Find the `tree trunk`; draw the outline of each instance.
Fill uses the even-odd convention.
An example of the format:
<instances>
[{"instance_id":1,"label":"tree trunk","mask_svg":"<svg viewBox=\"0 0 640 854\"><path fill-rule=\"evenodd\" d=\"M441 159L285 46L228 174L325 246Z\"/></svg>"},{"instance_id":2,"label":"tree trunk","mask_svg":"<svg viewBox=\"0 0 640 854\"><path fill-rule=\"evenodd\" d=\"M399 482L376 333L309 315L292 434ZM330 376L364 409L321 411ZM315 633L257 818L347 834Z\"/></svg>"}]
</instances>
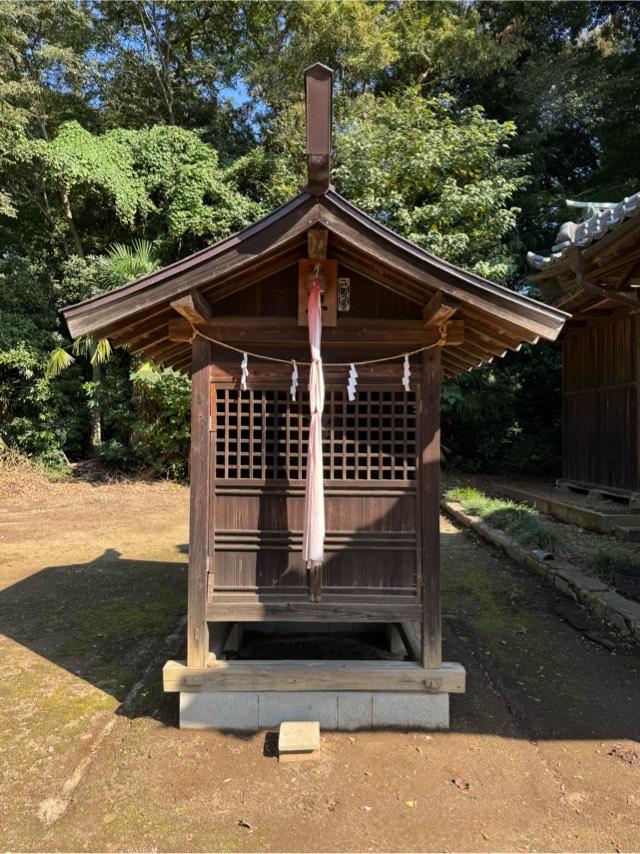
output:
<instances>
[{"instance_id":1,"label":"tree trunk","mask_svg":"<svg viewBox=\"0 0 640 854\"><path fill-rule=\"evenodd\" d=\"M90 444L92 452L97 454L102 443L101 430L101 411L99 407L92 407L91 412L91 431ZM102 370L100 365L96 363L92 365L92 379L95 384L99 383L102 377Z\"/></svg>"},{"instance_id":2,"label":"tree trunk","mask_svg":"<svg viewBox=\"0 0 640 854\"><path fill-rule=\"evenodd\" d=\"M74 243L76 253L80 258L84 258L84 253L82 243L78 232L76 226L71 207L67 187L61 178L58 183L60 195L64 210L66 221Z\"/></svg>"}]
</instances>

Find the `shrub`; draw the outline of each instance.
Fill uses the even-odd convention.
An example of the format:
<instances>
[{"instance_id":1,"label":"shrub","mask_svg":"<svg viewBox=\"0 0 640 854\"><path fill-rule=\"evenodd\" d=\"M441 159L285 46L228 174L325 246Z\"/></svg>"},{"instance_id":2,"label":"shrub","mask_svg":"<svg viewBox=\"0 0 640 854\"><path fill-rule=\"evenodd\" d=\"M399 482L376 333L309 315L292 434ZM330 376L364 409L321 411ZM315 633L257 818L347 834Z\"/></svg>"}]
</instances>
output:
<instances>
[{"instance_id":1,"label":"shrub","mask_svg":"<svg viewBox=\"0 0 640 854\"><path fill-rule=\"evenodd\" d=\"M170 369L163 369L150 363L132 369L129 357L120 350L110 361L99 384L87 384L93 403L100 406L103 416L103 441L100 450L100 457L110 465L122 470L178 479L187 477L190 434L190 421L191 389L189 378Z\"/></svg>"}]
</instances>

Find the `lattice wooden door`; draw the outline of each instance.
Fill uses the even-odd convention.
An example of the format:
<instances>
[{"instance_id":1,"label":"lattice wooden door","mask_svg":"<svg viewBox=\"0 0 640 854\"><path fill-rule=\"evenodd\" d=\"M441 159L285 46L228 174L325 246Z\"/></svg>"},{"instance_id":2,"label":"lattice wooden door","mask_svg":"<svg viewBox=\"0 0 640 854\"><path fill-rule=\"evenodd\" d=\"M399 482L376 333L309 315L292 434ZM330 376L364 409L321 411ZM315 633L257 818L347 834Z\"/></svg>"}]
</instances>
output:
<instances>
[{"instance_id":1,"label":"lattice wooden door","mask_svg":"<svg viewBox=\"0 0 640 854\"><path fill-rule=\"evenodd\" d=\"M323 435L327 536L322 591L326 595L417 596L419 575L416 500L417 394L396 388L359 388L356 400L349 403L345 388L327 387ZM215 530L210 531L214 570L210 591L231 591L285 598L306 593L307 579L301 555L306 449L308 437L308 396L303 390L293 403L286 388L254 388L245 392L220 384L212 394L212 455L215 485Z\"/></svg>"}]
</instances>

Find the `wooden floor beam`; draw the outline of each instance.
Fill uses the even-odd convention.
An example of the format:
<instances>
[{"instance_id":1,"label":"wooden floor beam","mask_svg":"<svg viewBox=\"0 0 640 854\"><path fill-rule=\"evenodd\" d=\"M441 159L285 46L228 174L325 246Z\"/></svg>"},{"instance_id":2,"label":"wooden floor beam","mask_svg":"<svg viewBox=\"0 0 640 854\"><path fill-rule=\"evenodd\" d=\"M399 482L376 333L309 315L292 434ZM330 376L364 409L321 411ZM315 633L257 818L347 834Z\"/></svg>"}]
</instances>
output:
<instances>
[{"instance_id":1,"label":"wooden floor beam","mask_svg":"<svg viewBox=\"0 0 640 854\"><path fill-rule=\"evenodd\" d=\"M168 661L163 668L163 683L165 692L239 691L243 692L264 691L366 691L436 693L463 693L465 689L465 671L461 664L446 661L436 668L424 668L419 663L406 661L316 660L230 660L226 661L212 661L208 667L187 667L185 662Z\"/></svg>"},{"instance_id":2,"label":"wooden floor beam","mask_svg":"<svg viewBox=\"0 0 640 854\"><path fill-rule=\"evenodd\" d=\"M419 620L422 615L422 605L414 603L374 603L376 602L345 604L322 601L318 603L309 602L269 603L262 602L252 603L237 603L220 601L221 597L207 607L207 620L212 621L226 621L255 622L268 621L316 622L394 622L400 620Z\"/></svg>"}]
</instances>

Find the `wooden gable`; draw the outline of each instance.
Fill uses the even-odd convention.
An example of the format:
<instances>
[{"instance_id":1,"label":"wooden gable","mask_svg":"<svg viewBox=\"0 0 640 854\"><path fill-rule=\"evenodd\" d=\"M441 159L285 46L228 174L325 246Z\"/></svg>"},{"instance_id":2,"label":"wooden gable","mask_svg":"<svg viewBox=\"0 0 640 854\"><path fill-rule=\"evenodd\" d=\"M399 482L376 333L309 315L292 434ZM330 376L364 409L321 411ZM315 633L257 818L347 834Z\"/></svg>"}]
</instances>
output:
<instances>
[{"instance_id":1,"label":"wooden gable","mask_svg":"<svg viewBox=\"0 0 640 854\"><path fill-rule=\"evenodd\" d=\"M534 343L540 338L555 339L566 315L439 259L384 228L330 189L321 198L304 193L255 225L203 251L115 291L63 310L73 337L91 332L179 370L190 371L189 340L177 340L173 301L196 290L218 318L227 310L244 314L243 304L253 301L255 317L278 316L273 307L283 305L289 313L297 303L297 263L307 257L307 231L318 226L328 231L327 257L338 262L338 276L354 279L354 302L348 316L338 318L337 329L349 326L361 306L388 305L388 314L381 309L378 317L392 320L399 305L406 306L405 319L417 322L422 315L427 324L455 317L459 332L444 343L443 365L446 376L470 369L526 342ZM254 302L266 287L278 294L276 302Z\"/></svg>"}]
</instances>

